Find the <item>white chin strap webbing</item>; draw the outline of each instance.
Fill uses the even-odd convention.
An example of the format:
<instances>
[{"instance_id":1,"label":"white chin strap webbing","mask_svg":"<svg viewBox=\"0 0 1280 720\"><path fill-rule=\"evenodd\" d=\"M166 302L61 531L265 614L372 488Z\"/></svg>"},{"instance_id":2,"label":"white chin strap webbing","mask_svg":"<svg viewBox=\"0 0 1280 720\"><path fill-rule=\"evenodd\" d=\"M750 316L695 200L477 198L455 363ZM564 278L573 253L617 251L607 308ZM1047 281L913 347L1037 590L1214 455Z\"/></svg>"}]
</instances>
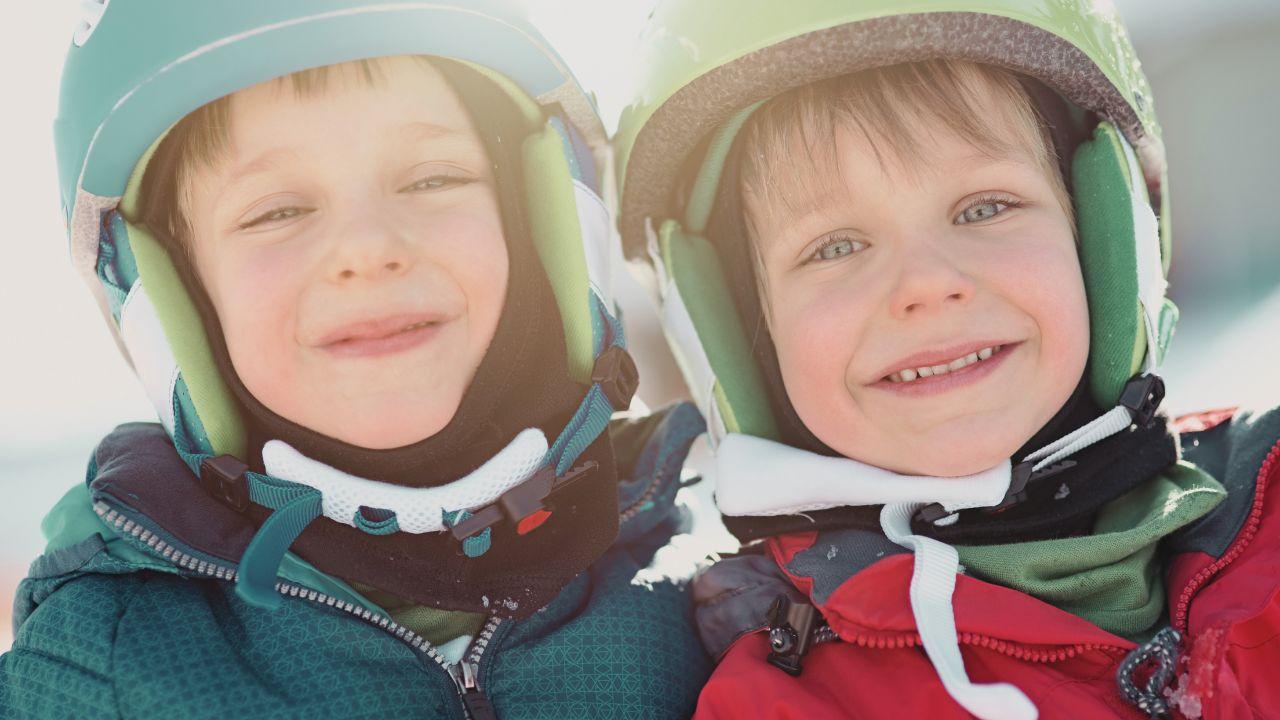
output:
<instances>
[{"instance_id":1,"label":"white chin strap webbing","mask_svg":"<svg viewBox=\"0 0 1280 720\"><path fill-rule=\"evenodd\" d=\"M544 462L548 449L546 436L539 429L526 429L518 434L507 446L479 468L461 479L436 487L414 488L385 483L354 476L307 457L282 441L272 440L264 445L262 454L266 472L273 477L314 488L322 494L322 514L335 522L354 526L361 507L393 512L400 530L416 534L445 530L444 513L475 509L497 501L504 493L532 476Z\"/></svg>"},{"instance_id":2,"label":"white chin strap webbing","mask_svg":"<svg viewBox=\"0 0 1280 720\"><path fill-rule=\"evenodd\" d=\"M914 555L913 573L909 588L910 603L923 647L948 694L967 711L984 720L1033 720L1038 717L1037 709L1027 696L1015 686L1008 683L974 684L968 678L959 649L952 599L959 563L957 551L946 543L911 533L911 518L924 505L919 503L885 504L881 514L881 526L888 539L911 550Z\"/></svg>"},{"instance_id":3,"label":"white chin strap webbing","mask_svg":"<svg viewBox=\"0 0 1280 720\"><path fill-rule=\"evenodd\" d=\"M912 551L914 566L909 591L911 608L924 649L949 695L967 711L984 720L1034 720L1039 712L1023 692L1009 683L975 684L969 680L960 653L952 599L960 560L953 546L911 532L912 518L925 506L936 504L943 508L934 524L956 523L959 510L999 506L1022 487L1011 488L1014 469L1008 460L987 471L966 477L905 476L843 457L827 457L754 436L728 433L719 443L713 467L716 503L723 514L733 516L777 516L847 506L884 505L879 521L887 539ZM1120 405L1082 427L1027 456L1019 467L1032 463L1027 475L1048 467L1101 440L1127 429L1136 419L1146 423L1163 393L1158 377L1144 376L1131 380Z\"/></svg>"}]
</instances>

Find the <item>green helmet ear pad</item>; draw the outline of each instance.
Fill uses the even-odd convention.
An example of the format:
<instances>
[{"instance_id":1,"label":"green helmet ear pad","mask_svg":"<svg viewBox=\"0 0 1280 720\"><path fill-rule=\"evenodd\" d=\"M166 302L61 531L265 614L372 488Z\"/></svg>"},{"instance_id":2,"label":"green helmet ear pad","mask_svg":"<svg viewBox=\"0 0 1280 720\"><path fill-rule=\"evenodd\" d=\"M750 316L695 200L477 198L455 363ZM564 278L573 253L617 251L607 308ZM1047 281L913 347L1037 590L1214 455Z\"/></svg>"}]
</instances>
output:
<instances>
[{"instance_id":1,"label":"green helmet ear pad","mask_svg":"<svg viewBox=\"0 0 1280 720\"><path fill-rule=\"evenodd\" d=\"M1108 122L1098 124L1091 139L1079 145L1072 162L1073 196L1078 232L1080 263L1088 300L1090 325L1089 381L1093 399L1102 408L1114 407L1128 379L1146 369L1160 366L1177 318L1177 307L1162 294L1169 247L1156 236L1144 183L1121 134ZM1142 273L1159 274L1159 296L1149 301L1158 307L1146 308L1157 317L1149 331L1143 304ZM1158 268L1143 269L1150 262L1160 263ZM1155 260L1143 256L1156 254Z\"/></svg>"},{"instance_id":2,"label":"green helmet ear pad","mask_svg":"<svg viewBox=\"0 0 1280 720\"><path fill-rule=\"evenodd\" d=\"M123 218L136 216L133 212L145 167L162 139L157 140L134 168L118 212L111 212L105 221L96 270L129 356L180 452L189 463L198 462L198 456L229 454L244 458L247 443L244 424L231 393L218 370L199 313L167 251L146 227L129 223ZM540 106L516 84L489 69L467 63L508 91L531 128L522 146L530 234L549 278L563 322L571 377L590 386L594 361L607 329L600 327L590 272L598 272L586 258L577 176L569 159L574 150L567 128L556 118L549 118Z\"/></svg>"},{"instance_id":3,"label":"green helmet ear pad","mask_svg":"<svg viewBox=\"0 0 1280 720\"><path fill-rule=\"evenodd\" d=\"M1079 255L1088 298L1091 332L1088 374L1093 398L1102 408L1114 407L1126 382L1135 374L1158 365L1176 322L1177 310L1163 295L1163 271L1160 256L1167 258L1167 247L1160 248L1144 185L1122 136L1110 123L1101 122L1090 139L1080 144L1073 160L1074 202L1078 229ZM663 284L665 324L678 360L710 425L717 431L751 434L776 440L777 428L760 370L756 365L715 248L701 234L724 160L725 150L741 123L742 112L713 141L694 188L684 226L672 219L662 224L656 235ZM1141 294L1159 290L1154 336L1149 342ZM1155 253L1159 288L1140 288L1141 267Z\"/></svg>"}]
</instances>

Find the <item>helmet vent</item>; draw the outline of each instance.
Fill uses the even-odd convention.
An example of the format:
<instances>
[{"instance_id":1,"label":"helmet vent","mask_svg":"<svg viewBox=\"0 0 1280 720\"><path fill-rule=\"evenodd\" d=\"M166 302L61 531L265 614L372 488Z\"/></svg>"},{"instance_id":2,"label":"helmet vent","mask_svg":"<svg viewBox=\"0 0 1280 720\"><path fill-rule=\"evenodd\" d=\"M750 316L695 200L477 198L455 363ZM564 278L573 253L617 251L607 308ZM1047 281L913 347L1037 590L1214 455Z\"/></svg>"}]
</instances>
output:
<instances>
[{"instance_id":1,"label":"helmet vent","mask_svg":"<svg viewBox=\"0 0 1280 720\"><path fill-rule=\"evenodd\" d=\"M100 22L110 0L80 0L79 19L73 37L74 44L78 47L84 46Z\"/></svg>"}]
</instances>

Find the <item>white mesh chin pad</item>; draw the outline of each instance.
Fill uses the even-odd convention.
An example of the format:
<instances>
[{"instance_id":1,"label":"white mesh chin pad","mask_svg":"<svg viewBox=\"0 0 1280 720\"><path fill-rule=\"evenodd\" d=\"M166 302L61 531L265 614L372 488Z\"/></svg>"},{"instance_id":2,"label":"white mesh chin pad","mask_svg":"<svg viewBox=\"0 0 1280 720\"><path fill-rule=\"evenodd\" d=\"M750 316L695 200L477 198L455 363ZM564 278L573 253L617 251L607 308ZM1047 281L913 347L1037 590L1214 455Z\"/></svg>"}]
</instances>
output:
<instances>
[{"instance_id":1,"label":"white mesh chin pad","mask_svg":"<svg viewBox=\"0 0 1280 720\"><path fill-rule=\"evenodd\" d=\"M533 475L543 463L548 449L547 437L538 429L526 429L517 435L512 442L483 465L468 475L445 485L426 488L413 488L379 482L351 475L309 458L282 441L272 440L265 444L262 453L266 472L273 477L314 488L322 494L322 512L328 519L355 527L355 516L361 507L394 511L399 530L416 534L445 530L443 516L445 511L472 510L496 501L501 495Z\"/></svg>"}]
</instances>

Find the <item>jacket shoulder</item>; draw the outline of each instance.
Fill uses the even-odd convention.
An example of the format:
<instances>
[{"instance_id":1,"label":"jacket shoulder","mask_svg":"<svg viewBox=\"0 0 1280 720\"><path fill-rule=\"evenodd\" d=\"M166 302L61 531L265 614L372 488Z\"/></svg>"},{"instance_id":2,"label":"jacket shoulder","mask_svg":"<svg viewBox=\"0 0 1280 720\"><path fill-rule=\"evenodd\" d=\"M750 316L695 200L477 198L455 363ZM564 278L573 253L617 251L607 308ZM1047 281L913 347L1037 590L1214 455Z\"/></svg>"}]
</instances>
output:
<instances>
[{"instance_id":1,"label":"jacket shoulder","mask_svg":"<svg viewBox=\"0 0 1280 720\"><path fill-rule=\"evenodd\" d=\"M114 663L118 628L134 596L145 581L141 576L89 573L63 578L55 584L49 579L29 576L19 588L19 598L38 596L41 602L29 606L24 618L15 618L15 638L11 650L0 658L0 715L7 717L52 718L111 718L119 716Z\"/></svg>"},{"instance_id":2,"label":"jacket shoulder","mask_svg":"<svg viewBox=\"0 0 1280 720\"><path fill-rule=\"evenodd\" d=\"M1262 409L1229 408L1184 415L1175 420L1173 426L1179 433L1183 457L1219 481L1227 491L1227 498L1210 513L1170 538L1170 548L1175 552L1203 552L1214 558L1220 557L1239 533L1255 503L1263 470L1267 463L1280 463L1280 406Z\"/></svg>"},{"instance_id":3,"label":"jacket shoulder","mask_svg":"<svg viewBox=\"0 0 1280 720\"><path fill-rule=\"evenodd\" d=\"M681 473L693 441L705 431L705 424L695 407L688 403L677 403L642 417L621 417L611 422L609 431L617 462L619 483L619 535L616 543L633 543L659 535L666 537L683 530L687 519L675 502L676 493L682 487Z\"/></svg>"}]
</instances>

